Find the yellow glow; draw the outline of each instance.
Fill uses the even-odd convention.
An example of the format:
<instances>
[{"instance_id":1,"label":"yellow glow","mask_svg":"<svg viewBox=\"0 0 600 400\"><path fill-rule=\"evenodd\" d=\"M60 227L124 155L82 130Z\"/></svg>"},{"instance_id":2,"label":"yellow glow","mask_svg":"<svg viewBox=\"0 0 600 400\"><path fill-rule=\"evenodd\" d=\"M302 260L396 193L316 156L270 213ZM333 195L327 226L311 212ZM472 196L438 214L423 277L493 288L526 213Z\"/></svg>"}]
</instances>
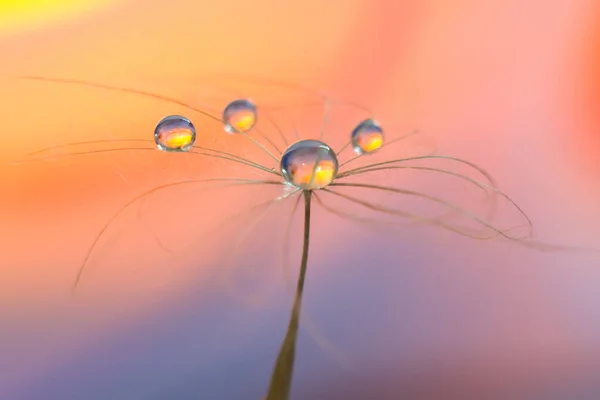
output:
<instances>
[{"instance_id":1,"label":"yellow glow","mask_svg":"<svg viewBox=\"0 0 600 400\"><path fill-rule=\"evenodd\" d=\"M184 129L170 131L170 132L160 135L160 141L167 147L171 149L176 149L184 147L190 144L193 139L193 135L190 130Z\"/></svg>"},{"instance_id":2,"label":"yellow glow","mask_svg":"<svg viewBox=\"0 0 600 400\"><path fill-rule=\"evenodd\" d=\"M31 27L46 23L78 16L83 13L107 4L114 2L116 0L0 0L0 32L17 30Z\"/></svg>"},{"instance_id":3,"label":"yellow glow","mask_svg":"<svg viewBox=\"0 0 600 400\"><path fill-rule=\"evenodd\" d=\"M252 112L248 112L243 115L239 116L234 123L235 128L239 131L243 132L248 130L254 125L255 121L255 117L253 113Z\"/></svg>"},{"instance_id":4,"label":"yellow glow","mask_svg":"<svg viewBox=\"0 0 600 400\"><path fill-rule=\"evenodd\" d=\"M332 182L334 175L334 166L332 162L322 161L316 169L313 183L318 186L325 186Z\"/></svg>"},{"instance_id":5,"label":"yellow glow","mask_svg":"<svg viewBox=\"0 0 600 400\"><path fill-rule=\"evenodd\" d=\"M312 186L322 187L327 185L333 181L335 169L333 163L329 161L321 161L317 167L313 169L314 165L310 164L301 165L296 168L292 169L292 174L295 185L310 185L312 180Z\"/></svg>"},{"instance_id":6,"label":"yellow glow","mask_svg":"<svg viewBox=\"0 0 600 400\"><path fill-rule=\"evenodd\" d=\"M383 135L379 134L372 134L363 136L359 140L359 146L364 152L369 153L374 151L382 147L383 143Z\"/></svg>"}]
</instances>

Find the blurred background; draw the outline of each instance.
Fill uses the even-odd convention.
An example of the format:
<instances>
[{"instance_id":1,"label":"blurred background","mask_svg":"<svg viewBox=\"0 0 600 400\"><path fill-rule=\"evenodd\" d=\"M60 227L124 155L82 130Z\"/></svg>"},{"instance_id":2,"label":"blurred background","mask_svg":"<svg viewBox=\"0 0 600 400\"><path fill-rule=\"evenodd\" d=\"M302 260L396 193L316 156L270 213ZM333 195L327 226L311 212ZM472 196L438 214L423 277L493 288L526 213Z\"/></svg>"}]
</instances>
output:
<instances>
[{"instance_id":1,"label":"blurred background","mask_svg":"<svg viewBox=\"0 0 600 400\"><path fill-rule=\"evenodd\" d=\"M285 326L291 297L282 270L283 240L293 203L283 202L255 224L248 206L277 196L276 189L240 188L203 190L203 186L168 190L124 211L111 225L92 254L76 297L71 296L72 283L98 233L130 199L156 186L183 179L241 175L244 168L188 154L180 158L140 150L65 157L73 148L50 151L52 159L23 164L12 163L27 153L62 144L82 141L150 137L156 123L166 114L183 113L197 120L199 144L258 158L255 150L185 108L144 97L77 86L18 80L14 76L31 75L88 80L155 91L201 106L207 102L218 108L226 95L215 93L219 81L241 92L247 87L229 82L225 74L243 74L322 88L372 108L394 136L415 128L432 136L441 153L462 157L484 167L533 220L538 241L600 249L600 5L590 0L546 1L368 1L364 0L283 2L265 0L214 2L183 0L0 2L0 115L2 119L0 222L0 398L9 400L50 399L259 399L264 393ZM293 399L597 399L600 394L600 254L580 252L542 252L496 241L482 243L433 229L402 229L393 236L316 211L304 311L306 327L300 336ZM310 95L290 87L267 91L259 78L251 82L252 92L290 108ZM295 116L303 130L318 129L323 110L307 107ZM341 114L327 135L336 143L343 143L350 127ZM300 223L291 225L290 270L296 271ZM395 184L418 184L419 175L409 179L391 171L384 177ZM286 113L274 109L288 137L293 136ZM250 226L255 228L247 245L237 245ZM219 80L205 78L213 73L223 74Z\"/></svg>"}]
</instances>

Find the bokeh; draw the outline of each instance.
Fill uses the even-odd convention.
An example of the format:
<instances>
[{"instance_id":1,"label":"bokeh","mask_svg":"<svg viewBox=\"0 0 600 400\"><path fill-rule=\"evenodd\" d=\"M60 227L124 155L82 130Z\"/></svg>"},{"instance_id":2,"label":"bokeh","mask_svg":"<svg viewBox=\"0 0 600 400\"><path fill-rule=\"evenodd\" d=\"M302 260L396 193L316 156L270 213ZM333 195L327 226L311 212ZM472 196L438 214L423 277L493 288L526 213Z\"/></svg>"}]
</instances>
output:
<instances>
[{"instance_id":1,"label":"bokeh","mask_svg":"<svg viewBox=\"0 0 600 400\"><path fill-rule=\"evenodd\" d=\"M77 86L18 80L14 76L29 75L86 80L157 91L202 106L207 90L205 73L242 74L325 88L342 98L366 104L397 135L415 128L433 137L441 153L463 157L486 168L531 217L538 241L600 249L599 81L600 6L588 0L554 2L505 0L448 2L440 0L394 2L357 0L324 2L131 0L64 9L64 14L21 10L12 19L0 18L2 148L0 152L0 231L2 235L0 272L0 399L257 399L262 397L285 326L290 298L281 268L282 239L292 204L286 203L256 224L251 245L239 246L237 263L223 259L230 237L239 237L252 223L251 216L231 217L276 193L257 189L171 190L148 200L142 216L134 206L115 221L95 251L75 297L70 287L95 237L114 213L139 193L173 180L239 175L241 169L215 160L191 156L179 159L141 150L68 158L55 151L53 159L23 164L12 163L27 153L65 143L103 139L150 138L156 123L167 114L182 113L201 120L181 107L143 97ZM299 342L294 399L493 399L596 399L600 393L600 313L599 309L600 255L589 252L542 252L499 241L478 242L434 229L402 230L395 235L379 233L323 213L316 214L305 305L306 325ZM259 154L210 125L203 126L203 142L237 154ZM321 111L309 108L296 115L298 125L317 126ZM298 104L299 95L291 89L277 96L283 104ZM339 119L331 140L348 135ZM385 177L396 184L411 184L392 172ZM289 251L290 267L295 272L297 247ZM291 239L298 241L300 224L293 224Z\"/></svg>"}]
</instances>

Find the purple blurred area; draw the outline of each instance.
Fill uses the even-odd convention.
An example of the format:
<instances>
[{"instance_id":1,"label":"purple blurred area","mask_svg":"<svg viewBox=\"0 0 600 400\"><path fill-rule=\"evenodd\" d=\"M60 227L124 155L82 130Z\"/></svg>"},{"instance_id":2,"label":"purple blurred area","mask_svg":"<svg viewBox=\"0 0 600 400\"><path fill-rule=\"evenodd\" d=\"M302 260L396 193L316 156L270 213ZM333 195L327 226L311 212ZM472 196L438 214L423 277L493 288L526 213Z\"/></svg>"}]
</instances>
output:
<instances>
[{"instance_id":1,"label":"purple blurred area","mask_svg":"<svg viewBox=\"0 0 600 400\"><path fill-rule=\"evenodd\" d=\"M597 272L589 269L590 260L560 255L541 255L500 245L478 247L452 240L435 244L436 252L431 252L432 240L420 235L387 245L395 251L371 253L344 248L331 249L312 266L330 265L332 270L316 271L308 279L305 315L344 357L340 363L305 331L301 334L293 397L299 399L392 399L399 398L432 399L490 398L497 399L594 399L598 394L598 310L588 305L596 295ZM104 338L90 333L90 344L3 398L26 399L60 398L65 399L236 399L261 398L285 327L289 296L279 293L270 300L281 306L257 309L232 300L229 295L216 291L199 294L187 293L144 320L124 323ZM352 238L363 246L381 247L380 237L366 236ZM54 358L63 358L57 348ZM68 326L76 321L62 321Z\"/></svg>"}]
</instances>

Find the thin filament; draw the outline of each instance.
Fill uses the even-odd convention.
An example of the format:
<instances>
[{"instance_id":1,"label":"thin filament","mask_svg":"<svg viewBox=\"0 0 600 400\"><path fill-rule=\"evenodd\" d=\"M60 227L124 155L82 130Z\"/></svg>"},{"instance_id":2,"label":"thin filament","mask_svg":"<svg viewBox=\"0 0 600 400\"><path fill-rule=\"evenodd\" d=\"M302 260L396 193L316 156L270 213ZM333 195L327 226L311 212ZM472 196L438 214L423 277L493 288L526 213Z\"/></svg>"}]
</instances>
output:
<instances>
[{"instance_id":1,"label":"thin filament","mask_svg":"<svg viewBox=\"0 0 600 400\"><path fill-rule=\"evenodd\" d=\"M269 122L273 125L279 134L283 141L286 148L289 146L289 142L287 140L283 131L280 126L276 122L269 114L270 113L265 113L266 117ZM280 150L273 144L273 145L280 154L282 154L282 151Z\"/></svg>"},{"instance_id":2,"label":"thin filament","mask_svg":"<svg viewBox=\"0 0 600 400\"><path fill-rule=\"evenodd\" d=\"M221 119L210 113L200 109L182 101L160 94L138 89L128 88L115 86L79 80L56 78L33 76L21 76L16 79L31 80L35 80L47 82L59 83L86 86L111 91L115 91L143 96L159 100L178 105L200 114L216 122L223 123ZM265 147L254 140L251 141L276 160L278 159L269 152Z\"/></svg>"},{"instance_id":3,"label":"thin filament","mask_svg":"<svg viewBox=\"0 0 600 400\"><path fill-rule=\"evenodd\" d=\"M231 181L230 185L274 184L280 185L283 183L276 181L240 179L226 178L212 178L210 179L198 179L181 181L162 185L146 191L140 194L129 201L119 210L113 215L99 232L93 241L92 245L87 253L81 266L77 274L73 287L73 291L76 289L81 279L83 273L95 249L109 227L126 209L137 201L157 192L165 189L179 186L196 184L210 182Z\"/></svg>"},{"instance_id":4,"label":"thin filament","mask_svg":"<svg viewBox=\"0 0 600 400\"><path fill-rule=\"evenodd\" d=\"M87 145L126 142L138 142L150 144L154 144L153 141L146 139L135 139L110 139L86 141L82 142L77 142L53 146L25 154L24 157L28 158L35 155L55 150L59 150L65 148ZM256 167L263 170L268 170L272 172L273 169L234 154L209 148L198 146L193 146L193 149L211 152L238 160L248 165ZM33 161L38 161L48 159L52 159L58 156L49 156L30 160ZM192 151L187 153L198 154L197 152ZM88 153L77 153L77 155L83 155ZM129 148L122 148L121 150L126 150ZM105 151L109 151L113 149L105 149ZM59 156L68 156L68 154ZM148 150L145 147L144 150Z\"/></svg>"},{"instance_id":5,"label":"thin filament","mask_svg":"<svg viewBox=\"0 0 600 400\"><path fill-rule=\"evenodd\" d=\"M383 171L397 169L404 169L424 171L435 172L452 176L462 179L472 184L484 192L486 199L490 201L488 212L486 217L487 221L492 219L497 207L497 195L500 195L504 197L518 208L512 199L495 187L495 183L493 180L489 182L491 184L486 184L462 174L452 171L444 169L430 167L426 167L406 165L402 165L400 166L389 166L369 168L361 171L360 174L379 171ZM492 192L490 196L488 189ZM344 177L337 179L343 179Z\"/></svg>"},{"instance_id":6,"label":"thin filament","mask_svg":"<svg viewBox=\"0 0 600 400\"><path fill-rule=\"evenodd\" d=\"M280 159L278 158L269 151L266 147L246 133L242 133L242 135L248 139L254 144L257 146L267 154L274 160L278 163L280 162Z\"/></svg>"},{"instance_id":7,"label":"thin filament","mask_svg":"<svg viewBox=\"0 0 600 400\"><path fill-rule=\"evenodd\" d=\"M143 90L109 85L98 83L80 80L57 78L34 76L20 76L15 79L34 80L46 82L68 84L84 86L106 90L139 95L159 100L184 107L192 111L196 112L217 122L222 123L222 120L215 116L207 112L182 101L163 95Z\"/></svg>"},{"instance_id":8,"label":"thin filament","mask_svg":"<svg viewBox=\"0 0 600 400\"><path fill-rule=\"evenodd\" d=\"M354 102L342 100L324 94L318 90L304 85L283 81L270 77L263 76L259 77L255 75L251 76L233 73L214 72L210 72L205 75L210 79L217 77L225 78L228 80L235 80L245 82L252 80L259 80L261 85L297 90L312 95L317 95L320 99L320 103L309 103L301 105L306 106L321 105L328 98L333 103L344 104L365 112L370 115L372 115L372 111L365 106ZM286 108L290 106L272 105L268 105L264 104L260 107L265 107L271 109L277 109Z\"/></svg>"},{"instance_id":9,"label":"thin filament","mask_svg":"<svg viewBox=\"0 0 600 400\"><path fill-rule=\"evenodd\" d=\"M347 142L346 143L335 155L339 157L343 151L351 145L352 141L351 140Z\"/></svg>"},{"instance_id":10,"label":"thin filament","mask_svg":"<svg viewBox=\"0 0 600 400\"><path fill-rule=\"evenodd\" d=\"M257 128L251 129L264 139L280 154L282 154L281 149L268 137L262 133L262 131ZM279 126L275 122L268 113L264 113L267 119L275 128L283 139L287 147L287 142L283 133ZM231 95L237 97L244 97L243 95L228 88ZM208 98L215 98L222 99L222 97L212 96ZM263 113L261 110L260 114L263 115ZM214 109L211 111L216 112ZM205 108L210 108L209 106Z\"/></svg>"},{"instance_id":11,"label":"thin filament","mask_svg":"<svg viewBox=\"0 0 600 400\"><path fill-rule=\"evenodd\" d=\"M242 158L237 156L226 156L221 154L215 154L189 150L186 153L222 159L238 163L276 175L281 177L280 173L275 171L274 168L269 168L265 166ZM110 149L92 150L84 152L77 152L55 156L57 155L51 156L41 157L31 160L23 160L15 163L36 162L34 161L52 160L58 157L65 157L85 155L106 153L124 151L150 151L157 152L156 148L118 148L114 149Z\"/></svg>"},{"instance_id":12,"label":"thin filament","mask_svg":"<svg viewBox=\"0 0 600 400\"><path fill-rule=\"evenodd\" d=\"M397 223L393 221L382 221L364 217L359 217L354 213L343 212L325 204L316 193L314 193L318 205L328 212L342 219L366 225L370 227L378 228L380 227L395 228L397 227ZM474 238L480 240L484 240L491 239L499 235L491 235L487 237L477 236L468 234L463 231L457 232L459 230L451 230L452 232L457 233L463 236ZM410 214L408 218L412 220L412 222L422 222L418 216ZM502 232L509 232L513 230L522 228L527 225L522 225L507 229ZM438 219L432 219L432 221L438 221Z\"/></svg>"},{"instance_id":13,"label":"thin filament","mask_svg":"<svg viewBox=\"0 0 600 400\"><path fill-rule=\"evenodd\" d=\"M508 239L513 243L545 252L562 251L592 253L596 254L600 253L600 249L595 248L572 246L560 245L535 241L529 239L530 235L519 237L514 236L512 237L507 235L508 232L527 226L530 227L529 223L516 226L503 230L489 226L496 234L487 236L473 235L433 219L428 219L411 214L387 208L377 205L325 188L322 191L341 197L369 209L391 215L407 218L416 222L421 222L440 227L444 229L463 236L478 240L488 240L498 236L502 236ZM345 214L330 207L325 206L323 202L319 202L323 207L334 214L346 219L371 222L354 216L353 214Z\"/></svg>"},{"instance_id":14,"label":"thin filament","mask_svg":"<svg viewBox=\"0 0 600 400\"><path fill-rule=\"evenodd\" d=\"M481 168L474 164L470 162L456 157L440 155L426 155L420 156L409 157L397 159L375 163L359 167L340 173L337 177L337 179L361 173L365 170L370 168L416 160L437 159L443 159L453 161L460 163L465 164L473 168L485 176L488 180L492 181L491 175Z\"/></svg>"},{"instance_id":15,"label":"thin filament","mask_svg":"<svg viewBox=\"0 0 600 400\"><path fill-rule=\"evenodd\" d=\"M475 221L484 226L493 230L509 239L513 238L506 236L488 222L468 211L451 203L437 197L414 191L401 189L392 187L372 184L356 183L333 183L329 186L340 186L371 189L390 192L423 198L442 205L459 213L466 217Z\"/></svg>"},{"instance_id":16,"label":"thin filament","mask_svg":"<svg viewBox=\"0 0 600 400\"><path fill-rule=\"evenodd\" d=\"M406 166L383 166L381 165L397 162L408 161L408 159L400 160L395 160L391 162L386 162L374 164L353 170L340 174L337 179L341 179L350 176L363 174L369 172L380 170L397 169L410 169L430 171L451 175L465 180L481 188L492 191L494 195L498 195L502 197L515 207L520 214L526 219L528 225L533 229L533 223L524 211L512 198L496 187L495 181L491 175L481 168L474 164L461 159L447 156L422 156L415 159L421 159L440 158L463 163L473 168L485 177L491 184L487 184L461 174L442 169L428 167ZM496 207L496 200L493 196L493 207Z\"/></svg>"},{"instance_id":17,"label":"thin filament","mask_svg":"<svg viewBox=\"0 0 600 400\"><path fill-rule=\"evenodd\" d=\"M387 143L384 147L385 148L386 148L392 144L395 143L399 142L415 135L419 133L419 131L418 130L414 130L408 134L402 136L394 139ZM353 157L341 164L340 164L339 168L340 168L364 156L364 154L362 154ZM350 140L338 153L338 155L346 148L351 144Z\"/></svg>"},{"instance_id":18,"label":"thin filament","mask_svg":"<svg viewBox=\"0 0 600 400\"><path fill-rule=\"evenodd\" d=\"M233 258L236 253L238 252L239 248L243 243L249 236L256 227L267 215L271 209L274 204L288 197L293 196L301 190L297 190L285 196L280 196L267 202L266 206L259 215L255 216L249 224L245 228L237 237L233 244L232 248L228 251L228 255L227 259ZM235 269L229 269L230 276L235 274ZM227 280L228 286L232 283L232 279ZM231 293L236 293L230 285ZM302 198L299 195L298 199ZM251 209L258 208L254 207ZM257 206L261 207L262 205Z\"/></svg>"},{"instance_id":19,"label":"thin filament","mask_svg":"<svg viewBox=\"0 0 600 400\"><path fill-rule=\"evenodd\" d=\"M326 97L325 102L325 110L323 124L320 133L319 140L323 140L327 125L329 121L331 110L331 106L330 99Z\"/></svg>"},{"instance_id":20,"label":"thin filament","mask_svg":"<svg viewBox=\"0 0 600 400\"><path fill-rule=\"evenodd\" d=\"M493 238L496 235L488 236L482 236L472 235L444 223L436 219L420 217L413 214L392 209L378 205L326 188L321 190L330 193L354 203L358 204L366 208L383 213L391 215L398 216L409 219L416 222L420 222L440 227L463 236L469 237L473 239L486 240ZM480 219L479 218L479 223L489 228L497 234L505 237L510 240L517 241L522 239L509 236L503 231Z\"/></svg>"}]
</instances>

